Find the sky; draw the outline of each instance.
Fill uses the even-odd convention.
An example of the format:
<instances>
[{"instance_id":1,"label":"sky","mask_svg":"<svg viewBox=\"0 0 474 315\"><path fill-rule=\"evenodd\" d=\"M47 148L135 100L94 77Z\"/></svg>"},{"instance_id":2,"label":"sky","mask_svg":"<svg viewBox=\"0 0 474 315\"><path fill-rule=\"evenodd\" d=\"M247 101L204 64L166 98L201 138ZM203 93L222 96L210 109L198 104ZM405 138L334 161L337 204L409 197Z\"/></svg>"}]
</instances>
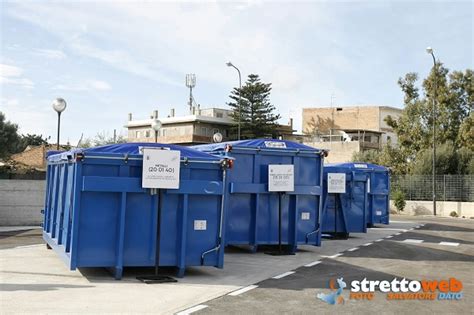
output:
<instances>
[{"instance_id":1,"label":"sky","mask_svg":"<svg viewBox=\"0 0 474 315\"><path fill-rule=\"evenodd\" d=\"M41 134L55 142L57 116L51 105L56 96L67 100L67 109L61 116L61 142L75 144L81 136L92 137L100 132L112 135L114 129L124 136L128 112L133 114L134 119L146 119L154 109L158 109L161 117L169 114L171 108L175 108L177 116L187 114L188 90L185 85L185 74L195 73L197 80L193 98L203 107L227 107L229 93L238 83L238 73L225 65L229 60L241 70L244 82L248 74L259 74L263 82L272 82L271 102L282 116L281 123L287 123L291 116L297 129L301 132L302 108L363 105L380 105L403 107L403 96L397 84L397 79L409 72L417 72L422 77L427 76L433 61L424 49L432 45L436 56L451 70L473 69L474 1L249 1L241 2L205 1L170 2L148 1L0 1L0 109L10 121L18 124L20 133Z\"/></svg>"}]
</instances>

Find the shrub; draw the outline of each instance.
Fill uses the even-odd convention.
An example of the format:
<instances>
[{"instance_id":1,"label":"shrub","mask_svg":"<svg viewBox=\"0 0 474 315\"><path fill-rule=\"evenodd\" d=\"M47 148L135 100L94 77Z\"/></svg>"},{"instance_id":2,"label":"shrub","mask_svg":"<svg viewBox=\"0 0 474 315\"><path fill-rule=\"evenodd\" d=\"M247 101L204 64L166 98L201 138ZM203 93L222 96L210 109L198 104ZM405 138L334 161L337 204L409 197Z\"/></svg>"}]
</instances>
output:
<instances>
[{"instance_id":1,"label":"shrub","mask_svg":"<svg viewBox=\"0 0 474 315\"><path fill-rule=\"evenodd\" d=\"M456 211L452 211L450 214L451 217L458 217L458 213Z\"/></svg>"},{"instance_id":2,"label":"shrub","mask_svg":"<svg viewBox=\"0 0 474 315\"><path fill-rule=\"evenodd\" d=\"M404 211L406 204L404 193L400 190L395 190L393 193L393 198L395 207L396 207L398 212L400 213L400 212Z\"/></svg>"}]
</instances>

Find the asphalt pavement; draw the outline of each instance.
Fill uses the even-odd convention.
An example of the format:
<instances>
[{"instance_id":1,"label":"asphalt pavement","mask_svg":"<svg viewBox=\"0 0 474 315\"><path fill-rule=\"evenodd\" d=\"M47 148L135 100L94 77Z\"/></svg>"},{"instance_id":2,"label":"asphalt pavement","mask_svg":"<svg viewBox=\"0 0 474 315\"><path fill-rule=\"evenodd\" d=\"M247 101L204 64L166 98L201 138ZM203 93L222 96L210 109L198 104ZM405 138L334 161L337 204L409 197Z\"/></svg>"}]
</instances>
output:
<instances>
[{"instance_id":1,"label":"asphalt pavement","mask_svg":"<svg viewBox=\"0 0 474 315\"><path fill-rule=\"evenodd\" d=\"M89 313L218 314L259 314L282 313L303 314L344 312L348 314L363 314L377 312L383 314L396 314L404 312L458 314L471 314L473 307L474 220L424 217L393 216L389 226L382 225L369 229L367 234L353 234L347 239L324 239L322 247L300 246L295 256L266 256L264 248L253 254L245 248L227 248L224 269L209 267L195 267L187 269L185 278L179 279L177 283L154 285L147 285L137 281L134 277L153 271L142 268L126 268L123 280L116 282L104 268L83 268L71 272L53 251L46 249L39 228L0 228L0 303L2 314L25 313ZM386 294L376 293L372 300L351 300L349 289L351 281L364 279L380 281L405 278L411 280L434 279L448 279L453 277L463 282L463 297L459 300L428 301L424 300L388 300ZM332 295L337 287L329 283L341 278L349 286L341 291L335 306L317 298L318 294ZM174 275L174 269L163 269L165 274Z\"/></svg>"},{"instance_id":2,"label":"asphalt pavement","mask_svg":"<svg viewBox=\"0 0 474 315\"><path fill-rule=\"evenodd\" d=\"M468 220L435 218L409 219L404 218L405 222L397 223L395 219L391 226L397 225L398 229L393 229L394 234L340 252L330 257L325 257L312 265L300 267L289 271L282 277L266 279L238 292L225 295L196 307L196 314L270 314L280 313L303 314L319 313L326 314L342 313L353 314L366 314L370 313L391 314L409 313L420 314L472 314L474 307L473 301L474 283L473 265L474 259L474 221ZM330 281L341 278L348 284L355 280L384 280L391 281L395 278L411 280L439 280L454 278L463 282L463 297L459 300L388 300L387 294L376 292L372 300L358 300L350 298L349 288L344 288L341 302L334 305L327 304L316 296L321 293L328 294L335 291L330 289ZM322 246L330 246L331 240L326 240ZM417 224L412 228L413 221Z\"/></svg>"}]
</instances>

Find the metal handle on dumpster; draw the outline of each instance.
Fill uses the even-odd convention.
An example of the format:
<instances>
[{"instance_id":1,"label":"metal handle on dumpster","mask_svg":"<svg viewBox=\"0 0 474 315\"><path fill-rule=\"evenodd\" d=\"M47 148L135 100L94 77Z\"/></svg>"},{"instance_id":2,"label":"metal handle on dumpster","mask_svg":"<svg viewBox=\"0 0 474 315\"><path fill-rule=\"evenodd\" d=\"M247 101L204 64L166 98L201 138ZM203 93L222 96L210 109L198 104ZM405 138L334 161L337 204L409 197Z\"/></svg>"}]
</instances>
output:
<instances>
[{"instance_id":1,"label":"metal handle on dumpster","mask_svg":"<svg viewBox=\"0 0 474 315\"><path fill-rule=\"evenodd\" d=\"M201 258L201 265L204 265L204 259L206 255L212 252L220 250L222 242L222 234L223 222L224 214L225 198L225 194L226 184L225 186L226 178L226 167L224 167L223 170L223 177L222 181L223 185L221 202L220 219L219 228L218 241L217 245L213 248L209 250L202 253Z\"/></svg>"},{"instance_id":2,"label":"metal handle on dumpster","mask_svg":"<svg viewBox=\"0 0 474 315\"><path fill-rule=\"evenodd\" d=\"M305 239L306 243L310 242L309 241L309 236L319 232L321 228L321 222L323 203L323 193L322 189L323 177L323 169L324 161L323 157L328 155L326 151L322 151L320 157L320 189L321 187L319 198L319 204L318 215L317 228L313 231L307 233Z\"/></svg>"}]
</instances>

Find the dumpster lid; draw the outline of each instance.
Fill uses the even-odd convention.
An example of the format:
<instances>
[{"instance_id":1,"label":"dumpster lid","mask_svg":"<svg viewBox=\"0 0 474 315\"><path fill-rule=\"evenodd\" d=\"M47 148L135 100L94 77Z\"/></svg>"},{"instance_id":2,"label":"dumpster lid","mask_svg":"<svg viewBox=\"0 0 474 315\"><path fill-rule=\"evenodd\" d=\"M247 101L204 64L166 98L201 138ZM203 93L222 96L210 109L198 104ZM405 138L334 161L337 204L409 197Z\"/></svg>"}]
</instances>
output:
<instances>
[{"instance_id":1,"label":"dumpster lid","mask_svg":"<svg viewBox=\"0 0 474 315\"><path fill-rule=\"evenodd\" d=\"M370 170L385 171L389 172L389 169L383 166L375 164L363 162L348 162L346 163L329 163L324 165L325 169L326 167L333 168L343 168L357 170Z\"/></svg>"},{"instance_id":2,"label":"dumpster lid","mask_svg":"<svg viewBox=\"0 0 474 315\"><path fill-rule=\"evenodd\" d=\"M306 151L321 152L321 150L295 142L287 140L271 139L253 139L249 140L232 141L212 144L200 145L192 146L192 148L203 152L213 152L224 151L228 145L232 146L234 148L238 147L245 148L253 148L279 150L295 150Z\"/></svg>"},{"instance_id":3,"label":"dumpster lid","mask_svg":"<svg viewBox=\"0 0 474 315\"><path fill-rule=\"evenodd\" d=\"M48 156L48 161L54 161L67 160L67 157L79 153L84 153L86 156L88 152L96 154L100 153L109 154L122 154L137 155L141 154L140 149L144 147L166 148L172 150L176 150L181 152L181 158L215 161L219 161L220 158L191 148L170 144L153 143L145 142L139 142L135 143L130 143L114 144L90 148L78 148L70 150L71 151L62 152Z\"/></svg>"}]
</instances>

